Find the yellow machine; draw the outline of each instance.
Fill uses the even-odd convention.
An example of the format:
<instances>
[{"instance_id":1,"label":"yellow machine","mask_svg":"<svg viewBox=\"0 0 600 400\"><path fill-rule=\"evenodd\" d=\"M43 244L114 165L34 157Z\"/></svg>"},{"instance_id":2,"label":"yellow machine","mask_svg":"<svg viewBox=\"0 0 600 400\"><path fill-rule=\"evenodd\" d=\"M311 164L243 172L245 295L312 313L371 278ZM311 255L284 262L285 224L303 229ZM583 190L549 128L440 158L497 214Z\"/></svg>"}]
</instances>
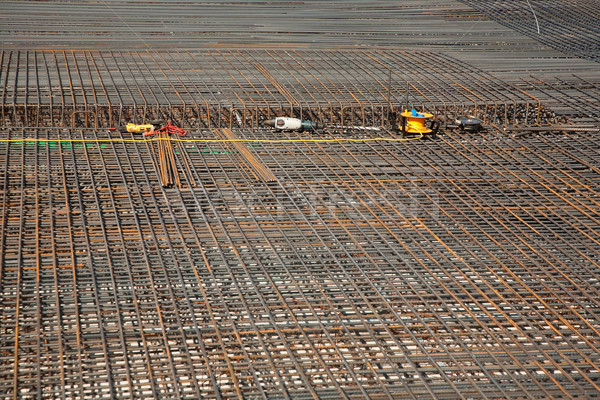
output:
<instances>
[{"instance_id":1,"label":"yellow machine","mask_svg":"<svg viewBox=\"0 0 600 400\"><path fill-rule=\"evenodd\" d=\"M125 126L125 128L126 132L135 133L139 133L154 132L155 128L155 126L151 124L136 124L130 123Z\"/></svg>"},{"instance_id":2,"label":"yellow machine","mask_svg":"<svg viewBox=\"0 0 600 400\"><path fill-rule=\"evenodd\" d=\"M160 120L154 120L149 123L145 124L140 124L128 123L127 125L116 128L110 128L109 131L117 131L123 133L143 133L144 136L148 136L156 134L162 134L185 135L187 131L173 125L171 121L167 121L165 126L164 121Z\"/></svg>"},{"instance_id":3,"label":"yellow machine","mask_svg":"<svg viewBox=\"0 0 600 400\"><path fill-rule=\"evenodd\" d=\"M426 112L420 113L413 109L412 111L406 110L400 114L402 118L401 120L402 122L400 128L403 133L404 134L408 133L413 134L420 134L425 135L433 132L437 132L437 129L436 122L430 127L426 127L427 120L434 118L432 114Z\"/></svg>"}]
</instances>

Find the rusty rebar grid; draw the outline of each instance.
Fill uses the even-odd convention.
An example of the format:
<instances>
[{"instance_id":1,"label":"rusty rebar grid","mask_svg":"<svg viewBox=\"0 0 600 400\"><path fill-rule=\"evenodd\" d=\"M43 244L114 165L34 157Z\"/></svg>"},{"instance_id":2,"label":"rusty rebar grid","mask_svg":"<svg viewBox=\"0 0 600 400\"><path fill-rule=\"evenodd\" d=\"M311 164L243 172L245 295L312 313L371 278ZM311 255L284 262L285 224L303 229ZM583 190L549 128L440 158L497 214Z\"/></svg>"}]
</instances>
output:
<instances>
[{"instance_id":1,"label":"rusty rebar grid","mask_svg":"<svg viewBox=\"0 0 600 400\"><path fill-rule=\"evenodd\" d=\"M596 157L599 143L584 133L546 136L538 134L522 137L492 131L476 137L457 134L440 135L437 141L320 143L302 141L307 135L246 129L235 131L235 139L292 139L287 143L241 142L237 146L212 142L182 142L179 157L186 157L197 187L163 188L150 144L132 135L85 130L1 128L0 152L4 163L1 193L0 316L2 391L6 398L62 397L207 398L270 397L369 398L453 398L589 397L599 394L600 228ZM248 151L277 181L257 179L255 163L240 162ZM208 130L189 134L195 140L224 138ZM326 132L311 139L336 137ZM21 138L37 138L40 142L23 142Z\"/></svg>"},{"instance_id":2,"label":"rusty rebar grid","mask_svg":"<svg viewBox=\"0 0 600 400\"><path fill-rule=\"evenodd\" d=\"M0 124L9 126L87 128L98 130L131 122L136 123L159 119L170 119L185 127L202 128L260 128L262 121L275 115L317 120L324 124L386 126L397 123L399 111L407 107L426 109L445 121L461 115L474 115L489 123L501 125L559 123L536 97L463 62L442 53L414 51L283 51L279 50L225 51L216 50L194 51L20 51L2 50L0 54L0 81L5 85L0 100Z\"/></svg>"},{"instance_id":3,"label":"rusty rebar grid","mask_svg":"<svg viewBox=\"0 0 600 400\"><path fill-rule=\"evenodd\" d=\"M76 7L70 1L6 2L0 54L0 340L0 398L208 398L448 398L600 398L598 363L600 234L597 129L600 86L595 66L546 49L537 40L565 52L597 60L598 1L467 1L479 11L453 1L409 2L320 2L307 19L305 4L288 4L285 17L268 2L248 2L232 24L231 10L240 4L184 1L168 5L181 17L174 31L162 31L174 18L160 4L140 6L130 2L87 2ZM334 125L391 126L405 102L408 87L410 107L429 110L443 121L468 113L482 119L487 130L476 136L442 131L435 141L307 142L303 139L373 138L374 132L273 133L260 128L261 121L282 114ZM182 187L163 187L153 144L131 134L107 133L106 128L156 119L171 119L192 132L191 139L225 139L221 142L177 142L172 144ZM288 143L243 142L239 139L291 139ZM493 23L487 16L529 35L531 40ZM534 33L533 10L541 23L542 35Z\"/></svg>"},{"instance_id":4,"label":"rusty rebar grid","mask_svg":"<svg viewBox=\"0 0 600 400\"><path fill-rule=\"evenodd\" d=\"M503 25L534 38L539 41L563 52L596 61L600 61L600 47L597 37L600 28L598 22L600 18L600 2L596 0L581 2L573 0L568 0L557 2L528 2L508 3L496 0L475 1L471 0L459 0L462 2L484 13L491 18Z\"/></svg>"}]
</instances>

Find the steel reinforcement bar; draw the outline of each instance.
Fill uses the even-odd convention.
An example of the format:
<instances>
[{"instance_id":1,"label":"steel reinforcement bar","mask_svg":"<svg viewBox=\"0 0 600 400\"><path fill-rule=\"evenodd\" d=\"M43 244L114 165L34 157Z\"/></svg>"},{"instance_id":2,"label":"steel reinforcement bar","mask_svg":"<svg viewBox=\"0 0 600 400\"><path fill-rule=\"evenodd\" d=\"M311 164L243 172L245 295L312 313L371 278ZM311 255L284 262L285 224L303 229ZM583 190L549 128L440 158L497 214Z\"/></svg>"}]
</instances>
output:
<instances>
[{"instance_id":1,"label":"steel reinforcement bar","mask_svg":"<svg viewBox=\"0 0 600 400\"><path fill-rule=\"evenodd\" d=\"M543 43L563 52L596 61L600 61L600 43L598 39L600 32L600 1L594 0L583 2L575 0L553 1L516 1L510 2L495 0L458 0L480 11L494 20L510 28L525 34Z\"/></svg>"},{"instance_id":2,"label":"steel reinforcement bar","mask_svg":"<svg viewBox=\"0 0 600 400\"><path fill-rule=\"evenodd\" d=\"M435 141L364 140L375 138L368 132L352 137L282 133L248 129L219 134L212 130L194 131L174 148L178 158L189 162L180 187L163 188L152 143L132 135L87 129L1 128L0 155L3 162L0 198L0 392L3 398L298 398L482 398L593 397L599 395L600 369L600 242L598 142L584 133L521 136L491 131L479 136L442 135ZM264 179L257 173L259 167L277 180Z\"/></svg>"},{"instance_id":3,"label":"steel reinforcement bar","mask_svg":"<svg viewBox=\"0 0 600 400\"><path fill-rule=\"evenodd\" d=\"M3 85L0 101L0 124L6 126L89 128L99 129L159 119L172 119L184 127L205 128L257 128L264 119L284 115L316 120L331 125L390 126L398 121L399 110L412 107L428 110L443 119L464 115L475 115L487 122L504 125L551 123L550 114L538 99L465 63L441 53L410 51L334 51L278 50L226 51L216 50L194 51L19 51L1 50L0 55L0 81Z\"/></svg>"}]
</instances>

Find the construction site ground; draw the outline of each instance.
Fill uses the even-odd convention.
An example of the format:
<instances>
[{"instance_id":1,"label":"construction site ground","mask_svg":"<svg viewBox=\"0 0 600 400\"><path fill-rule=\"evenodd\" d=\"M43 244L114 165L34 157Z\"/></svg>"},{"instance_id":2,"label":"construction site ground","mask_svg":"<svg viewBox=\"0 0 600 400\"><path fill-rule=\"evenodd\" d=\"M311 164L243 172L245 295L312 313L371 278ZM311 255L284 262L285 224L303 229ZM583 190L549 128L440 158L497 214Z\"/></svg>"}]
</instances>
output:
<instances>
[{"instance_id":1,"label":"construction site ground","mask_svg":"<svg viewBox=\"0 0 600 400\"><path fill-rule=\"evenodd\" d=\"M3 1L0 29L0 399L256 399L485 399L600 398L600 87L599 2L557 1L317 1L313 2L91 1ZM397 131L400 112L408 108L431 112L441 125L437 135L404 135ZM154 120L169 121L187 131L186 135L146 135L110 129ZM265 127L263 122L279 115L317 121L326 127L315 132L284 132ZM469 133L453 126L456 117L472 115L482 120L483 130Z\"/></svg>"}]
</instances>

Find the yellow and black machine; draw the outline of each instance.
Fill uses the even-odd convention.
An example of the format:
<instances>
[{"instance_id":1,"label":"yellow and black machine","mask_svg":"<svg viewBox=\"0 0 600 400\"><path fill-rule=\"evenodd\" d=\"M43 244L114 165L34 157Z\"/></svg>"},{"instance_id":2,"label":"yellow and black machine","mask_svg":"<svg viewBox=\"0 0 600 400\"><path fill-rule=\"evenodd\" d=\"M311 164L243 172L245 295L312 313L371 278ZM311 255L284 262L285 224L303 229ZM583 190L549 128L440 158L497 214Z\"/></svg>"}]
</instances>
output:
<instances>
[{"instance_id":1,"label":"yellow and black machine","mask_svg":"<svg viewBox=\"0 0 600 400\"><path fill-rule=\"evenodd\" d=\"M414 108L410 112L406 110L400 114L401 118L401 122L399 128L403 135L412 134L419 134L423 136L429 134L434 135L438 132L440 125L438 121L431 119L433 118L433 114L425 112L417 112Z\"/></svg>"},{"instance_id":2,"label":"yellow and black machine","mask_svg":"<svg viewBox=\"0 0 600 400\"><path fill-rule=\"evenodd\" d=\"M154 132L164 125L166 121L161 119L157 119L155 120L150 120L142 124L130 123L120 126L116 128L111 128L110 130L119 132L124 133L142 133L146 135L150 134Z\"/></svg>"},{"instance_id":3,"label":"yellow and black machine","mask_svg":"<svg viewBox=\"0 0 600 400\"><path fill-rule=\"evenodd\" d=\"M155 121L150 121L150 123L143 124L139 124L129 123L123 126L116 128L111 128L110 131L117 131L123 133L143 133L144 136L148 136L156 134L169 134L184 135L188 132L172 124L172 121L168 120L165 126L164 121L160 120Z\"/></svg>"},{"instance_id":4,"label":"yellow and black machine","mask_svg":"<svg viewBox=\"0 0 600 400\"><path fill-rule=\"evenodd\" d=\"M134 133L147 133L152 132L156 129L155 125L151 124L137 124L129 123L123 127L119 127L119 131L123 132L123 133L127 132Z\"/></svg>"}]
</instances>

